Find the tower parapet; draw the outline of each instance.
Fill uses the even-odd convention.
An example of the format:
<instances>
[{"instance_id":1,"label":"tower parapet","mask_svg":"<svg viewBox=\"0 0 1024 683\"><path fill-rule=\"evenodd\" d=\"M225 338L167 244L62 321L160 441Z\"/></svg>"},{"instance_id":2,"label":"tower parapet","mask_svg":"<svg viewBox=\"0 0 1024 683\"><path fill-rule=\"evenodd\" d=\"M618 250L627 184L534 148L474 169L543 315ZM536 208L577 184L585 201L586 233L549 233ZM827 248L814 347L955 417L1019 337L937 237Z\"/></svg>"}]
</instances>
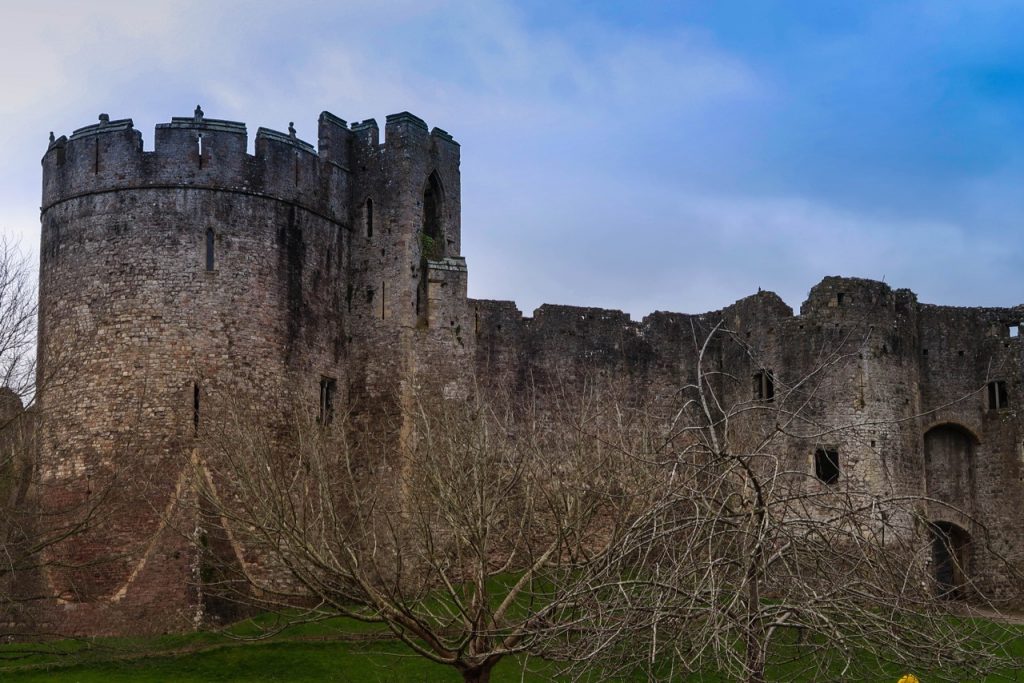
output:
<instances>
[{"instance_id":1,"label":"tower parapet","mask_svg":"<svg viewBox=\"0 0 1024 683\"><path fill-rule=\"evenodd\" d=\"M318 138L322 152L298 137L293 126L287 133L259 127L255 140L255 155L247 154L248 137L245 123L206 118L199 107L193 117L178 117L156 126L153 151L143 150L142 136L130 118L114 121L102 114L98 123L76 130L70 137L53 140L43 158L43 211L67 199L115 191L176 186L227 191L271 198L291 203L336 222L347 223L347 209L336 198L346 185L349 133L343 120L326 112L320 116Z\"/></svg>"}]
</instances>

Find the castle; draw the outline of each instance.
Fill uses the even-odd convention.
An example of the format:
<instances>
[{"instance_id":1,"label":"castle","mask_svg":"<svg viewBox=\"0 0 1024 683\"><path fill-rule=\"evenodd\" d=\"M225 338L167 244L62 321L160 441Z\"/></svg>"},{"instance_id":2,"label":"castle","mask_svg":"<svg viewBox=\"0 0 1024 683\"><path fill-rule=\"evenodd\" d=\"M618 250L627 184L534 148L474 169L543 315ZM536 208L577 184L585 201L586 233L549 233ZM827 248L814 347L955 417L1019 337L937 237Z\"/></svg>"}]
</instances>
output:
<instances>
[{"instance_id":1,"label":"castle","mask_svg":"<svg viewBox=\"0 0 1024 683\"><path fill-rule=\"evenodd\" d=\"M692 377L697 358L692 331L721 321L744 345L712 348L717 364L742 380L723 387L724 400L772 402L778 389L813 370L824 351L857 337L858 347L841 365L842 381L822 387L822 424L856 424L792 455L825 488L847 477L884 491L931 497L928 519L944 535L935 552L956 555L991 595L1010 597L1018 588L1000 563L971 539L983 533L997 553L1024 567L1024 520L1017 507L1024 499L1024 433L1020 422L1023 308L958 308L921 304L912 292L869 280L829 277L814 287L798 314L771 292L760 292L719 311L696 315L656 312L637 322L619 311L546 305L525 318L512 302L468 299L466 262L460 253L460 147L451 135L406 112L388 116L383 135L374 119L351 124L327 112L320 114L316 147L289 132L258 128L252 155L244 123L207 118L198 106L193 115L157 125L153 150L147 151L131 119L100 121L50 141L43 164L39 329L41 449L46 496L53 505L85 501L107 482L109 514L101 528L69 545L76 569L42 578L61 596L54 612L66 631L101 634L187 629L197 614L194 557L187 541L164 528L182 484L181 460L203 420L209 396L243 390L273 396L290 390L308 394L324 415L347 404L392 406L427 379L447 396L460 395L474 376L499 375L522 387L533 374L602 372L626 378L642 391L670 393Z\"/></svg>"}]
</instances>

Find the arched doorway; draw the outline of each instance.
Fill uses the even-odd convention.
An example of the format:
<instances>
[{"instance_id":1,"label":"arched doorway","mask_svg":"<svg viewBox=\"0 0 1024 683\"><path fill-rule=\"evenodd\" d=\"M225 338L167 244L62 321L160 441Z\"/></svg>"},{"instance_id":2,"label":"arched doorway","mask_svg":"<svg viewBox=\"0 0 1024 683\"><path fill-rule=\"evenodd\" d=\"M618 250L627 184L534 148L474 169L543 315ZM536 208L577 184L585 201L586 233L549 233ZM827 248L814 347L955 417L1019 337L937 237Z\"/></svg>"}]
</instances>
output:
<instances>
[{"instance_id":1,"label":"arched doorway","mask_svg":"<svg viewBox=\"0 0 1024 683\"><path fill-rule=\"evenodd\" d=\"M936 584L937 595L947 599L959 600L967 597L966 585L969 574L970 550L970 534L965 530L952 522L939 521L931 524L933 574Z\"/></svg>"},{"instance_id":2,"label":"arched doorway","mask_svg":"<svg viewBox=\"0 0 1024 683\"><path fill-rule=\"evenodd\" d=\"M937 594L943 598L959 600L968 598L966 587L970 573L971 553L971 536L964 526L974 513L975 487L975 452L978 440L972 432L959 424L948 423L933 426L924 434L925 479L929 518L936 521L930 523L932 568Z\"/></svg>"}]
</instances>

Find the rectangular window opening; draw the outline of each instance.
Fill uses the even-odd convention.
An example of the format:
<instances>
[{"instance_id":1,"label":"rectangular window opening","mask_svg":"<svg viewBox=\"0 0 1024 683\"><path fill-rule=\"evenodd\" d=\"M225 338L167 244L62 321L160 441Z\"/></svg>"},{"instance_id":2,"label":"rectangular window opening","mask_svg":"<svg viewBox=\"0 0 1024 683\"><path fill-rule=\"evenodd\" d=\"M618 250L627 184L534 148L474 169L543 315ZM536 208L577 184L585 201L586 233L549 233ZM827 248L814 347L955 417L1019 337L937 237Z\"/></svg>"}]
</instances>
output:
<instances>
[{"instance_id":1,"label":"rectangular window opening","mask_svg":"<svg viewBox=\"0 0 1024 683\"><path fill-rule=\"evenodd\" d=\"M205 266L207 271L213 271L215 268L215 235L213 229L207 229L205 243Z\"/></svg>"},{"instance_id":2,"label":"rectangular window opening","mask_svg":"<svg viewBox=\"0 0 1024 683\"><path fill-rule=\"evenodd\" d=\"M837 305L843 305L845 298L845 293L839 292L841 293L837 293L836 297Z\"/></svg>"},{"instance_id":3,"label":"rectangular window opening","mask_svg":"<svg viewBox=\"0 0 1024 683\"><path fill-rule=\"evenodd\" d=\"M774 400L775 393L774 380L774 375L772 369L762 369L753 376L753 391L755 400L760 400L770 402Z\"/></svg>"},{"instance_id":4,"label":"rectangular window opening","mask_svg":"<svg viewBox=\"0 0 1024 683\"><path fill-rule=\"evenodd\" d=\"M988 383L988 402L989 410L999 410L1008 407L1008 398L1006 385L1005 381L998 380Z\"/></svg>"},{"instance_id":5,"label":"rectangular window opening","mask_svg":"<svg viewBox=\"0 0 1024 683\"><path fill-rule=\"evenodd\" d=\"M199 432L200 414L200 385L196 382L193 386L193 433L197 436Z\"/></svg>"},{"instance_id":6,"label":"rectangular window opening","mask_svg":"<svg viewBox=\"0 0 1024 683\"><path fill-rule=\"evenodd\" d=\"M838 481L840 472L838 454L838 450L832 446L815 450L815 476L822 482L828 485L833 485Z\"/></svg>"},{"instance_id":7,"label":"rectangular window opening","mask_svg":"<svg viewBox=\"0 0 1024 683\"><path fill-rule=\"evenodd\" d=\"M198 134L197 139L197 146L198 160L199 168L202 169L203 167L203 138L202 134Z\"/></svg>"},{"instance_id":8,"label":"rectangular window opening","mask_svg":"<svg viewBox=\"0 0 1024 683\"><path fill-rule=\"evenodd\" d=\"M334 417L337 382L334 378L323 376L320 382L320 395L319 414L318 423L326 425L331 424Z\"/></svg>"},{"instance_id":9,"label":"rectangular window opening","mask_svg":"<svg viewBox=\"0 0 1024 683\"><path fill-rule=\"evenodd\" d=\"M1013 338L1017 338L1019 335L1020 328L1019 324L1014 324L1009 326L1008 327L1008 331L1009 337Z\"/></svg>"}]
</instances>

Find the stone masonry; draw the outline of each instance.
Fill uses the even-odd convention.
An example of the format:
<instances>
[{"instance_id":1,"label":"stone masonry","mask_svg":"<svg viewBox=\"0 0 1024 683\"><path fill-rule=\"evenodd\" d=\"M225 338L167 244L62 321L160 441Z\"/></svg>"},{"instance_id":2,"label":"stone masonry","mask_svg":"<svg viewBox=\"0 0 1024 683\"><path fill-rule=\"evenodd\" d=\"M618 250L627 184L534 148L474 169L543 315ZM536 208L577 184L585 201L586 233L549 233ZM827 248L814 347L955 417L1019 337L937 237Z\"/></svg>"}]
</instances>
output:
<instances>
[{"instance_id":1,"label":"stone masonry","mask_svg":"<svg viewBox=\"0 0 1024 683\"><path fill-rule=\"evenodd\" d=\"M793 443L793 465L814 474L818 449L833 452L839 473L883 492L930 496L970 513L958 516L941 504L928 511L929 518L968 539L986 533L995 549L1023 567L1024 518L1016 507L1024 500L1020 321L1024 308L955 308L921 304L913 293L869 280L829 277L814 287L798 314L771 292L760 292L719 311L696 315L656 312L637 322L620 311L545 305L525 318L512 302L469 299L461 243L459 146L449 134L406 112L387 117L383 138L375 120L350 124L325 111L319 118L317 148L289 132L258 129L250 155L245 124L208 118L199 109L158 126L151 151L130 119L100 121L52 140L43 158L39 341L41 375L61 378L41 385L39 442L44 474L43 505L62 510L101 492L110 497L99 525L60 548L75 565L43 577L61 597L45 618L77 633L138 633L189 629L202 614L202 588L195 579L195 552L172 522L184 475L182 463L212 397L235 391L271 395L297 392L337 407L358 406L365 420L406 405L419 386L431 385L449 397L463 395L478 377L525 391L538 377L599 372L626 380L638 391L669 395L693 377L697 359L693 333L721 323L740 344L713 346L713 362L741 380L721 387L727 401L767 400L818 366L834 349L848 349L837 369L844 379L823 389L813 409L824 423L859 425L819 444ZM968 550L964 561L986 590L1008 598L1016 586L985 552Z\"/></svg>"}]
</instances>

